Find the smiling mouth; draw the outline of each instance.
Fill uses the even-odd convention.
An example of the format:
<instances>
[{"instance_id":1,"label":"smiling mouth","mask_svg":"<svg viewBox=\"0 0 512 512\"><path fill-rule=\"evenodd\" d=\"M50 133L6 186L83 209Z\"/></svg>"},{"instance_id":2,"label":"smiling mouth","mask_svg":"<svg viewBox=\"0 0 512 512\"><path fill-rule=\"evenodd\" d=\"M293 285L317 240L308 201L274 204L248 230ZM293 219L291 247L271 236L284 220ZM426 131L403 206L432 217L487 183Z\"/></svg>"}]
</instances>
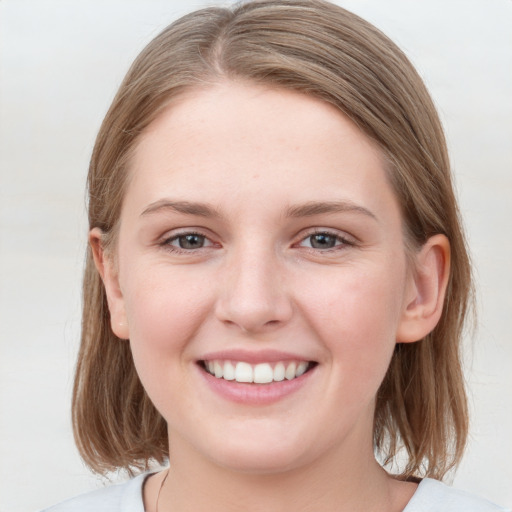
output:
<instances>
[{"instance_id":1,"label":"smiling mouth","mask_svg":"<svg viewBox=\"0 0 512 512\"><path fill-rule=\"evenodd\" d=\"M268 384L274 382L278 382L296 379L312 369L318 363L311 361L289 361L283 362L251 364L244 361L204 360L199 362L204 371L219 379L241 383Z\"/></svg>"}]
</instances>

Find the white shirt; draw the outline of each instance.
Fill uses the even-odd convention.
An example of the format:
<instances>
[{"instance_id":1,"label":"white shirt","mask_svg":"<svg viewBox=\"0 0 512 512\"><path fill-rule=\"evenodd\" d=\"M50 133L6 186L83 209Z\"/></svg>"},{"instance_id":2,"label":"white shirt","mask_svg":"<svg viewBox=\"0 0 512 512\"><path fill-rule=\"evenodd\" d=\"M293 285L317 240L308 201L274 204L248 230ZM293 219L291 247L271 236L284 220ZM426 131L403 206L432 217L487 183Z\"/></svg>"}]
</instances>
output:
<instances>
[{"instance_id":1,"label":"white shirt","mask_svg":"<svg viewBox=\"0 0 512 512\"><path fill-rule=\"evenodd\" d=\"M126 483L109 486L65 501L40 512L145 512L143 503L142 490L144 482L149 475L147 473L138 476ZM451 488L438 481L426 478L421 481L415 493L403 512L512 512L510 509L500 507L486 500L465 492Z\"/></svg>"}]
</instances>

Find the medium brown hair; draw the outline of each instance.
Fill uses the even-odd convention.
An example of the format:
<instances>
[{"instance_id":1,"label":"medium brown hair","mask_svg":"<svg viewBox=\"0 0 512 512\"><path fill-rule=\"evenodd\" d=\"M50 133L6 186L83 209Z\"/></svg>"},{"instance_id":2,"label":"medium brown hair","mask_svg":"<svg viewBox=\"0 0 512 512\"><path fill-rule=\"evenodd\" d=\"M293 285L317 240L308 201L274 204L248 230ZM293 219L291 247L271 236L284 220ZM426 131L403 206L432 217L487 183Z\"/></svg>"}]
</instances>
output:
<instances>
[{"instance_id":1,"label":"medium brown hair","mask_svg":"<svg viewBox=\"0 0 512 512\"><path fill-rule=\"evenodd\" d=\"M451 270L442 317L433 332L417 343L397 344L391 363L377 396L374 424L374 446L384 462L391 463L401 449L405 449L407 463L400 472L404 477L425 475L440 478L461 459L467 436L467 405L461 366L460 345L465 318L471 301L471 278L470 265L453 190L445 140L437 112L421 79L402 51L375 27L348 11L321 0L255 0L226 9L209 8L193 12L170 25L142 51L125 77L100 129L92 155L88 179L90 228L100 227L106 237L106 248L114 244L127 178L127 168L140 134L178 94L223 80L239 80L302 92L333 104L378 145L387 163L387 171L402 210L407 246L418 249L431 236L442 232L451 242ZM82 338L73 393L73 420L76 442L85 461L94 471L103 472L117 468L145 468L152 459L162 463L168 456L167 425L147 396L136 373L128 343L117 339L111 329L105 290L88 249L84 281Z\"/></svg>"}]
</instances>

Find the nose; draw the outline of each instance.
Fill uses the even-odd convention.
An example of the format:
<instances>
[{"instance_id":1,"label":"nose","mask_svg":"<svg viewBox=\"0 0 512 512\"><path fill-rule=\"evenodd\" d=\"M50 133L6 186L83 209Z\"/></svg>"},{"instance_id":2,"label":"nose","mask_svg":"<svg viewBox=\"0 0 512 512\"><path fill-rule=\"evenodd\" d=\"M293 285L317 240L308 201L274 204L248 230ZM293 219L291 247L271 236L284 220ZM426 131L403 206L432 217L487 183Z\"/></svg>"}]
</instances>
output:
<instances>
[{"instance_id":1,"label":"nose","mask_svg":"<svg viewBox=\"0 0 512 512\"><path fill-rule=\"evenodd\" d=\"M225 273L220 276L220 291L216 305L216 315L218 319L228 325L235 326L246 333L254 333L263 332L284 324L292 317L293 310L291 298L287 292L283 275L283 269L280 265L276 256L270 251L256 250L249 248L238 252L226 261Z\"/></svg>"}]
</instances>

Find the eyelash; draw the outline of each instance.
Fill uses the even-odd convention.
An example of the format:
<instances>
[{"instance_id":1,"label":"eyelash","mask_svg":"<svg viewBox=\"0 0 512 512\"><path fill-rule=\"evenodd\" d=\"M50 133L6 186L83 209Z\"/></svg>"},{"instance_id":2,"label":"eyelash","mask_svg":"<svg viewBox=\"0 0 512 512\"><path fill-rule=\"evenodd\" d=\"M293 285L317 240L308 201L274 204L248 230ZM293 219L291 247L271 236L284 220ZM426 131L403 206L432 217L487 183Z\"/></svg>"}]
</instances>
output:
<instances>
[{"instance_id":1,"label":"eyelash","mask_svg":"<svg viewBox=\"0 0 512 512\"><path fill-rule=\"evenodd\" d=\"M325 229L316 229L302 237L299 241L292 246L297 247L302 247L310 251L323 253L342 250L343 247L350 246L354 246L355 242L333 231ZM211 241L207 236L200 232L194 231L188 231L176 234L164 239L159 245L172 253L185 254L190 254L205 248L207 249L216 245L218 245ZM334 247L322 248L317 248L309 246L302 246L302 244L316 235L322 235L334 239L335 243ZM200 237L204 242L208 242L208 245L196 248L190 248L188 249L172 245L172 243L178 241L182 238L194 236Z\"/></svg>"},{"instance_id":2,"label":"eyelash","mask_svg":"<svg viewBox=\"0 0 512 512\"><path fill-rule=\"evenodd\" d=\"M179 241L180 238L195 236L202 238L205 241L211 242L205 247L208 248L214 246L215 244L209 240L207 236L199 232L193 231L187 231L181 233L175 234L163 240L159 245L163 247L167 250L174 253L189 254L193 253L201 249L205 248L204 246L194 249L187 249L177 246L173 246L171 242Z\"/></svg>"},{"instance_id":3,"label":"eyelash","mask_svg":"<svg viewBox=\"0 0 512 512\"><path fill-rule=\"evenodd\" d=\"M299 246L307 240L317 235L324 235L327 237L333 238L336 245L335 246L322 249L311 247L305 247L305 248L316 252L319 251L323 253L328 252L341 250L347 246L354 246L355 242L340 234L334 231L326 229L316 229L308 234L300 240L298 244Z\"/></svg>"}]
</instances>

